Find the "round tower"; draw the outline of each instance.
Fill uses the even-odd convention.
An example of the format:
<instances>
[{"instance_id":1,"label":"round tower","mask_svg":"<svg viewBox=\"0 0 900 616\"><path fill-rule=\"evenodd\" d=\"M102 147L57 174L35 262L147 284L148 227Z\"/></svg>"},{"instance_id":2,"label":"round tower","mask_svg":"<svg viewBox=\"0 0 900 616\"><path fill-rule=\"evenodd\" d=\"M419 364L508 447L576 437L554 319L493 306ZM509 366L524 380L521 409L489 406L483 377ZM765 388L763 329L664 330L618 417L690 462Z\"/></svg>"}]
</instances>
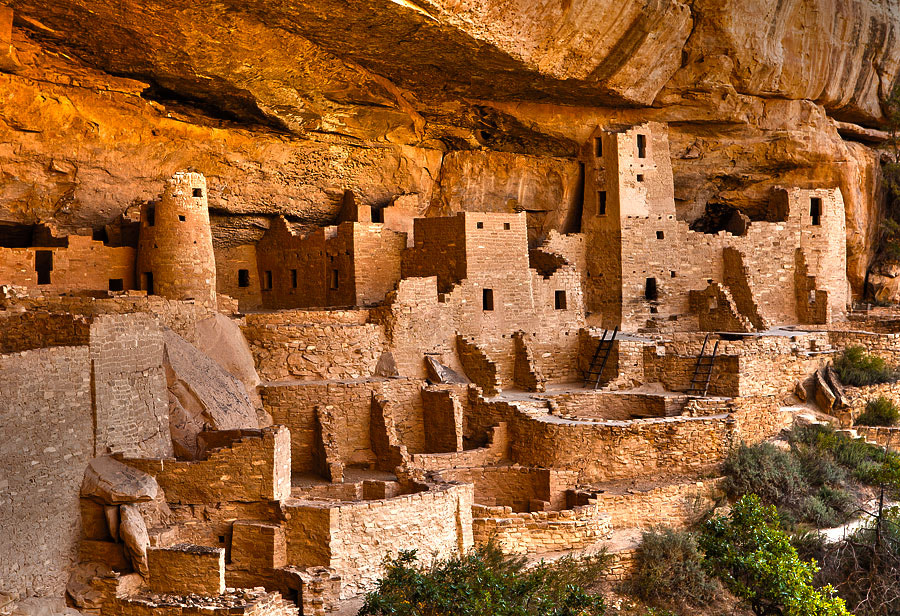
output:
<instances>
[{"instance_id":1,"label":"round tower","mask_svg":"<svg viewBox=\"0 0 900 616\"><path fill-rule=\"evenodd\" d=\"M216 272L207 201L206 178L199 172L178 172L168 181L160 201L145 205L142 209L137 264L137 278L140 289L169 299L184 300L191 299L215 306L216 299Z\"/></svg>"}]
</instances>

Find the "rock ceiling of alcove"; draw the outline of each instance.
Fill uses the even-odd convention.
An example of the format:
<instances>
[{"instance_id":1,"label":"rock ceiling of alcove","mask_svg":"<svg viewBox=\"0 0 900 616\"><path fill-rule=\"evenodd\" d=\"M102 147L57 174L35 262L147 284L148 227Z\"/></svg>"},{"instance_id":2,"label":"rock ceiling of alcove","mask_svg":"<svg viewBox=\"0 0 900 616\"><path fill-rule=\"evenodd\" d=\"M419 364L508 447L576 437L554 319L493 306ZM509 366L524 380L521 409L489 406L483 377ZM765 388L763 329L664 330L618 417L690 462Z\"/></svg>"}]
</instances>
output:
<instances>
[{"instance_id":1,"label":"rock ceiling of alcove","mask_svg":"<svg viewBox=\"0 0 900 616\"><path fill-rule=\"evenodd\" d=\"M482 122L490 134L494 120L486 121L460 100L528 101L595 106L652 104L665 86L686 92L727 86L748 94L816 100L841 117L871 122L879 115L878 96L897 72L900 49L896 44L897 0L839 0L729 3L718 0L581 0L416 0L258 0L251 2L167 0L11 0L21 23L102 70L151 82L150 95L187 100L229 117L294 131L317 130L370 134L372 123L392 123L422 138L447 136L440 126ZM551 143L540 145L550 151L568 146ZM430 135L422 132L429 119L435 124Z\"/></svg>"}]
</instances>

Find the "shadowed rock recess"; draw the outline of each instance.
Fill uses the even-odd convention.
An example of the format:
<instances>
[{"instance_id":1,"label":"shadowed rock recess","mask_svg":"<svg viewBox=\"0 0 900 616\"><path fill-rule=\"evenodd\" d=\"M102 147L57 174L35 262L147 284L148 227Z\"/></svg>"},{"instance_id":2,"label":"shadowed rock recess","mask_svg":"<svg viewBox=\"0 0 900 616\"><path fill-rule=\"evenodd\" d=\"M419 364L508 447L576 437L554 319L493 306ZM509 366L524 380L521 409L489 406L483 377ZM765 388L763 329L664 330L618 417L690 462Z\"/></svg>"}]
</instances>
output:
<instances>
[{"instance_id":1,"label":"shadowed rock recess","mask_svg":"<svg viewBox=\"0 0 900 616\"><path fill-rule=\"evenodd\" d=\"M881 239L886 193L880 165L891 155L883 103L900 76L900 0L0 0L0 613L156 616L196 613L277 616L345 611L384 574L383 558L414 547L425 559L448 556L494 539L503 551L535 558L611 547L611 581L630 576L640 528L689 525L722 499L717 467L735 444L767 440L811 414L848 428L864 406L864 394L828 379L831 358L855 344L898 365L896 310L858 307Z\"/></svg>"}]
</instances>

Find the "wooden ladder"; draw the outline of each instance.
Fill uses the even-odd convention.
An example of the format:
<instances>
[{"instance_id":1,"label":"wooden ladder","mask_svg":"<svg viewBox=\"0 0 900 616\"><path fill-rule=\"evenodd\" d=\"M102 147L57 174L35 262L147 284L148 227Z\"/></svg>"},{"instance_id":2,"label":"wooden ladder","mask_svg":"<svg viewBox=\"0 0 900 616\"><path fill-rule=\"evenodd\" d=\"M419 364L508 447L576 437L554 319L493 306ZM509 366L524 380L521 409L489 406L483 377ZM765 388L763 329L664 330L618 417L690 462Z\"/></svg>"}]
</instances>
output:
<instances>
[{"instance_id":1,"label":"wooden ladder","mask_svg":"<svg viewBox=\"0 0 900 616\"><path fill-rule=\"evenodd\" d=\"M605 329L593 356L589 370L584 373L584 387L596 389L600 386L601 377L606 366L618 332L618 326L616 326L612 332L611 336L607 338L609 331Z\"/></svg>"},{"instance_id":2,"label":"wooden ladder","mask_svg":"<svg viewBox=\"0 0 900 616\"><path fill-rule=\"evenodd\" d=\"M700 354L697 359L693 376L687 394L694 396L706 396L708 391L709 384L720 340L716 338L711 355L705 355L709 339L709 334L706 334Z\"/></svg>"}]
</instances>

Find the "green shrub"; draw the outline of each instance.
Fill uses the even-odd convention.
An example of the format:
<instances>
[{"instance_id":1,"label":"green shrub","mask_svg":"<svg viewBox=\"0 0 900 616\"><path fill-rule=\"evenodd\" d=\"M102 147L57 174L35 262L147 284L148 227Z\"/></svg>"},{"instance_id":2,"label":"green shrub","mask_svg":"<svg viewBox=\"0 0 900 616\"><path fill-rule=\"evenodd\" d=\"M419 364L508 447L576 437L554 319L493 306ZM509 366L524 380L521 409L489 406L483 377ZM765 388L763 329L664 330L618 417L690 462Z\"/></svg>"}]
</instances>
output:
<instances>
[{"instance_id":1,"label":"green shrub","mask_svg":"<svg viewBox=\"0 0 900 616\"><path fill-rule=\"evenodd\" d=\"M886 397L880 396L881 397L867 401L865 411L858 416L855 421L855 425L874 426L894 426L900 419L900 409L893 401Z\"/></svg>"},{"instance_id":2,"label":"green shrub","mask_svg":"<svg viewBox=\"0 0 900 616\"><path fill-rule=\"evenodd\" d=\"M808 489L799 461L789 452L778 448L770 443L762 443L754 446L741 445L730 454L723 464L723 473L726 477L723 487L730 498L735 499L745 494L754 493L760 496L765 502L782 506L789 506L798 504Z\"/></svg>"},{"instance_id":3,"label":"green shrub","mask_svg":"<svg viewBox=\"0 0 900 616\"><path fill-rule=\"evenodd\" d=\"M732 593L749 604L756 616L772 615L789 616L850 616L843 602L829 585L817 591L813 584L813 579L818 570L814 562L801 560L785 532L781 528L775 507L762 505L757 495L746 495L735 503L729 517L718 517L706 522L699 544L705 553L707 565Z\"/></svg>"},{"instance_id":4,"label":"green shrub","mask_svg":"<svg viewBox=\"0 0 900 616\"><path fill-rule=\"evenodd\" d=\"M357 616L468 616L477 614L488 616L601 616L606 612L603 598L588 593L584 588L593 584L606 564L606 556L578 559L569 557L550 563L543 562L526 569L524 558L514 558L503 555L495 545L487 544L468 554L439 561L428 569L418 563L415 551L402 551L399 556L386 562L387 573L377 584L376 590L368 594Z\"/></svg>"},{"instance_id":5,"label":"green shrub","mask_svg":"<svg viewBox=\"0 0 900 616\"><path fill-rule=\"evenodd\" d=\"M708 605L721 595L722 587L703 567L703 556L692 533L665 528L656 530L644 532L637 554L637 565L635 574L625 587L634 596L646 602L657 606L690 608Z\"/></svg>"},{"instance_id":6,"label":"green shrub","mask_svg":"<svg viewBox=\"0 0 900 616\"><path fill-rule=\"evenodd\" d=\"M834 363L834 369L843 385L860 386L891 382L897 380L896 372L886 364L884 359L867 353L863 346L854 346L845 349Z\"/></svg>"}]
</instances>

